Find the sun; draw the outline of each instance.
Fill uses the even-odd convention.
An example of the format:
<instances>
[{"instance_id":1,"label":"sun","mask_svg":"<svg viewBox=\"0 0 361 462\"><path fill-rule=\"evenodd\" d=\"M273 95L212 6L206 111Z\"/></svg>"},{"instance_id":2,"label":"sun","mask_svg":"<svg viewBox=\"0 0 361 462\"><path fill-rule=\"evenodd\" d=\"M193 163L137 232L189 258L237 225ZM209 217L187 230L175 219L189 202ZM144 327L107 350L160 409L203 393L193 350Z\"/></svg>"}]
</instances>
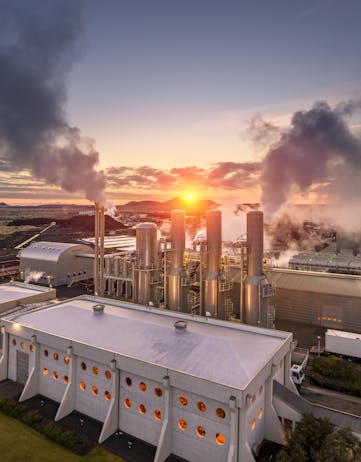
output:
<instances>
[{"instance_id":1,"label":"sun","mask_svg":"<svg viewBox=\"0 0 361 462\"><path fill-rule=\"evenodd\" d=\"M183 195L184 200L189 203L194 202L195 198L195 195L193 191L185 191Z\"/></svg>"}]
</instances>

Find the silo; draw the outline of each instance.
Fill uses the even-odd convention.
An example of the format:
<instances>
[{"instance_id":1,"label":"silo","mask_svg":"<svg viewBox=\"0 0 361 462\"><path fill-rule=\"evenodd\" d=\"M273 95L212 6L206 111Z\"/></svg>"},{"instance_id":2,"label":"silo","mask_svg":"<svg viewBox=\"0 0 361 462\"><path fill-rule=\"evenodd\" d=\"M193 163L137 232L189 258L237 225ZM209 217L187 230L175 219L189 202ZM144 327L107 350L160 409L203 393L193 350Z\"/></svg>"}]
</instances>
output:
<instances>
[{"instance_id":1,"label":"silo","mask_svg":"<svg viewBox=\"0 0 361 462\"><path fill-rule=\"evenodd\" d=\"M245 283L245 323L253 325L261 325L262 321L261 304L261 286L263 277L262 273L263 257L263 212L259 211L252 211L247 213L247 238L248 260L248 274Z\"/></svg>"},{"instance_id":2,"label":"silo","mask_svg":"<svg viewBox=\"0 0 361 462\"><path fill-rule=\"evenodd\" d=\"M173 210L171 213L171 265L168 278L168 307L172 310L180 310L182 305L181 277L183 270L183 261L185 246L185 211L181 210Z\"/></svg>"},{"instance_id":3,"label":"silo","mask_svg":"<svg viewBox=\"0 0 361 462\"><path fill-rule=\"evenodd\" d=\"M213 316L217 318L218 310L218 282L220 267L222 248L221 217L221 212L217 210L209 210L206 215L207 229L207 248L208 252L207 265L207 271L204 283L204 314L208 312Z\"/></svg>"},{"instance_id":4,"label":"silo","mask_svg":"<svg viewBox=\"0 0 361 462\"><path fill-rule=\"evenodd\" d=\"M149 301L153 301L154 296L152 288L152 278L157 268L158 255L157 236L157 228L155 224L146 222L136 226L136 258L134 270L134 284L135 288L134 295L134 302L146 305Z\"/></svg>"}]
</instances>

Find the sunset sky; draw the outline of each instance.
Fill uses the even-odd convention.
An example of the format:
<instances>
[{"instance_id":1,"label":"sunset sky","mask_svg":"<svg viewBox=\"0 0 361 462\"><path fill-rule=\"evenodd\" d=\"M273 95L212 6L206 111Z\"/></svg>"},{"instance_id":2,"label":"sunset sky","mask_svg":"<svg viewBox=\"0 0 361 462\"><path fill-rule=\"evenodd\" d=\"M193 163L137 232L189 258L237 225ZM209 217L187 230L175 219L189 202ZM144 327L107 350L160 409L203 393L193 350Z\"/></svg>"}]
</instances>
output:
<instances>
[{"instance_id":1,"label":"sunset sky","mask_svg":"<svg viewBox=\"0 0 361 462\"><path fill-rule=\"evenodd\" d=\"M63 103L69 125L78 127L83 135L94 140L99 156L98 169L104 171L107 178L106 197L119 204L134 199L167 199L176 196L238 201L259 201L261 196L259 180L263 159L274 139L270 137L257 143L250 127L267 122L282 129L287 129L294 111L309 110L316 101L325 100L332 108L341 101L361 100L361 34L360 30L361 4L360 0L304 0L300 1L264 0L83 0L83 31L70 69L66 76L66 98ZM50 182L45 182L26 169L10 167L0 158L0 200L8 203L51 202L85 202L83 191L65 192ZM301 194L292 192L294 200L299 202L322 201L325 197L319 188L309 188ZM353 133L361 129L359 113L349 120ZM42 2L33 0L31 4L41 6ZM0 43L8 40L2 32Z\"/></svg>"}]
</instances>

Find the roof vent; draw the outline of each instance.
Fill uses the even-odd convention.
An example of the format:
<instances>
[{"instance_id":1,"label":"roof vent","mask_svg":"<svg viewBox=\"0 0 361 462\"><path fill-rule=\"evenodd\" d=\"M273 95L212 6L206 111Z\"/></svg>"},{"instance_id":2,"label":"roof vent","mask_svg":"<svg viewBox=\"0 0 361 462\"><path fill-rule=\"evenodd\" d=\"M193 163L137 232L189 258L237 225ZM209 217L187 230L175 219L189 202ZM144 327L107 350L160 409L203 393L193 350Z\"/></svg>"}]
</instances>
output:
<instances>
[{"instance_id":1,"label":"roof vent","mask_svg":"<svg viewBox=\"0 0 361 462\"><path fill-rule=\"evenodd\" d=\"M93 306L93 310L94 314L95 314L99 315L104 313L104 311L105 305L103 304L97 304Z\"/></svg>"},{"instance_id":2,"label":"roof vent","mask_svg":"<svg viewBox=\"0 0 361 462\"><path fill-rule=\"evenodd\" d=\"M187 321L183 320L179 320L174 323L175 330L176 329L178 331L184 331L187 327Z\"/></svg>"}]
</instances>

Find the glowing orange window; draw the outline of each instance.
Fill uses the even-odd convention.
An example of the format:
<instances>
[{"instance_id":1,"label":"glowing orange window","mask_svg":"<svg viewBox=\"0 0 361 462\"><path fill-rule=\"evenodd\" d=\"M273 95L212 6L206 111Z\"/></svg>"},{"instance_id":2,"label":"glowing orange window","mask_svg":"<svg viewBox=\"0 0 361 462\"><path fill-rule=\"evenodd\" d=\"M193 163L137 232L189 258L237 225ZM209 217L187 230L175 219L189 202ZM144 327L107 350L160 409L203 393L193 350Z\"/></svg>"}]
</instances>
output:
<instances>
[{"instance_id":1,"label":"glowing orange window","mask_svg":"<svg viewBox=\"0 0 361 462\"><path fill-rule=\"evenodd\" d=\"M199 425L196 429L196 433L198 437L203 438L205 437L206 433L204 427L200 426Z\"/></svg>"},{"instance_id":2,"label":"glowing orange window","mask_svg":"<svg viewBox=\"0 0 361 462\"><path fill-rule=\"evenodd\" d=\"M108 379L111 379L112 375L110 371L111 370L106 370L104 374L106 375L104 376Z\"/></svg>"},{"instance_id":3,"label":"glowing orange window","mask_svg":"<svg viewBox=\"0 0 361 462\"><path fill-rule=\"evenodd\" d=\"M59 358L58 352L57 354L56 351L53 355L53 359L57 361Z\"/></svg>"},{"instance_id":4,"label":"glowing orange window","mask_svg":"<svg viewBox=\"0 0 361 462\"><path fill-rule=\"evenodd\" d=\"M254 405L256 400L256 396L255 393L252 397L251 401L252 405Z\"/></svg>"},{"instance_id":5,"label":"glowing orange window","mask_svg":"<svg viewBox=\"0 0 361 462\"><path fill-rule=\"evenodd\" d=\"M69 382L68 376L65 375L63 378L63 380L64 384L68 384L68 380Z\"/></svg>"},{"instance_id":6,"label":"glowing orange window","mask_svg":"<svg viewBox=\"0 0 361 462\"><path fill-rule=\"evenodd\" d=\"M260 421L263 417L263 408L260 408L259 412L258 413L258 418Z\"/></svg>"},{"instance_id":7,"label":"glowing orange window","mask_svg":"<svg viewBox=\"0 0 361 462\"><path fill-rule=\"evenodd\" d=\"M105 391L104 393L104 397L106 400L110 400L111 399L111 395L109 391Z\"/></svg>"},{"instance_id":8,"label":"glowing orange window","mask_svg":"<svg viewBox=\"0 0 361 462\"><path fill-rule=\"evenodd\" d=\"M263 392L263 388L262 384L259 388L259 395L261 396Z\"/></svg>"},{"instance_id":9,"label":"glowing orange window","mask_svg":"<svg viewBox=\"0 0 361 462\"><path fill-rule=\"evenodd\" d=\"M179 401L181 405L186 406L188 404L188 400L186 396L182 395L180 396L179 397Z\"/></svg>"},{"instance_id":10,"label":"glowing orange window","mask_svg":"<svg viewBox=\"0 0 361 462\"><path fill-rule=\"evenodd\" d=\"M186 421L183 419L179 419L178 423L178 427L182 430L187 430L188 426Z\"/></svg>"},{"instance_id":11,"label":"glowing orange window","mask_svg":"<svg viewBox=\"0 0 361 462\"><path fill-rule=\"evenodd\" d=\"M198 409L202 412L205 412L206 410L206 404L203 402L199 401L197 404Z\"/></svg>"},{"instance_id":12,"label":"glowing orange window","mask_svg":"<svg viewBox=\"0 0 361 462\"><path fill-rule=\"evenodd\" d=\"M154 418L159 421L162 419L162 414L160 410L155 410L154 413Z\"/></svg>"},{"instance_id":13,"label":"glowing orange window","mask_svg":"<svg viewBox=\"0 0 361 462\"><path fill-rule=\"evenodd\" d=\"M255 429L255 425L256 425L255 419L252 419L251 424L251 429L254 430Z\"/></svg>"},{"instance_id":14,"label":"glowing orange window","mask_svg":"<svg viewBox=\"0 0 361 462\"><path fill-rule=\"evenodd\" d=\"M25 343L23 342L20 343L21 349L25 349L26 347Z\"/></svg>"},{"instance_id":15,"label":"glowing orange window","mask_svg":"<svg viewBox=\"0 0 361 462\"><path fill-rule=\"evenodd\" d=\"M159 387L157 387L153 390L155 391L155 394L157 397L161 397L163 393L161 388Z\"/></svg>"},{"instance_id":16,"label":"glowing orange window","mask_svg":"<svg viewBox=\"0 0 361 462\"><path fill-rule=\"evenodd\" d=\"M225 443L225 438L223 434L219 433L217 433L215 439L218 445L223 446Z\"/></svg>"},{"instance_id":17,"label":"glowing orange window","mask_svg":"<svg viewBox=\"0 0 361 462\"><path fill-rule=\"evenodd\" d=\"M139 387L141 391L145 392L147 389L147 387L145 383L144 382L140 382Z\"/></svg>"},{"instance_id":18,"label":"glowing orange window","mask_svg":"<svg viewBox=\"0 0 361 462\"><path fill-rule=\"evenodd\" d=\"M124 407L129 408L132 406L131 400L127 398L126 400L125 398L123 402L124 406Z\"/></svg>"},{"instance_id":19,"label":"glowing orange window","mask_svg":"<svg viewBox=\"0 0 361 462\"><path fill-rule=\"evenodd\" d=\"M63 359L65 364L69 364L70 359L69 356L64 356L64 358Z\"/></svg>"},{"instance_id":20,"label":"glowing orange window","mask_svg":"<svg viewBox=\"0 0 361 462\"><path fill-rule=\"evenodd\" d=\"M12 343L15 347L17 343L16 340L16 339L12 339Z\"/></svg>"},{"instance_id":21,"label":"glowing orange window","mask_svg":"<svg viewBox=\"0 0 361 462\"><path fill-rule=\"evenodd\" d=\"M138 407L138 412L141 414L145 414L146 412L146 408L144 404L140 404Z\"/></svg>"},{"instance_id":22,"label":"glowing orange window","mask_svg":"<svg viewBox=\"0 0 361 462\"><path fill-rule=\"evenodd\" d=\"M217 417L224 419L225 417L225 412L222 408L218 408L217 407L216 412Z\"/></svg>"},{"instance_id":23,"label":"glowing orange window","mask_svg":"<svg viewBox=\"0 0 361 462\"><path fill-rule=\"evenodd\" d=\"M94 375L98 375L99 371L99 370L97 366L93 366L92 369Z\"/></svg>"},{"instance_id":24,"label":"glowing orange window","mask_svg":"<svg viewBox=\"0 0 361 462\"><path fill-rule=\"evenodd\" d=\"M30 345L29 346L29 350L32 352L34 352L35 348L33 344L32 344Z\"/></svg>"},{"instance_id":25,"label":"glowing orange window","mask_svg":"<svg viewBox=\"0 0 361 462\"><path fill-rule=\"evenodd\" d=\"M80 389L83 391L85 391L86 387L86 383L83 381L82 380L79 384Z\"/></svg>"},{"instance_id":26,"label":"glowing orange window","mask_svg":"<svg viewBox=\"0 0 361 462\"><path fill-rule=\"evenodd\" d=\"M49 372L47 368L43 368L43 371L42 372L44 376L48 375Z\"/></svg>"},{"instance_id":27,"label":"glowing orange window","mask_svg":"<svg viewBox=\"0 0 361 462\"><path fill-rule=\"evenodd\" d=\"M52 375L53 379L56 380L58 379L58 375L57 371L54 371Z\"/></svg>"},{"instance_id":28,"label":"glowing orange window","mask_svg":"<svg viewBox=\"0 0 361 462\"><path fill-rule=\"evenodd\" d=\"M98 388L96 386L92 386L91 390L93 395L95 396L98 395Z\"/></svg>"}]
</instances>

